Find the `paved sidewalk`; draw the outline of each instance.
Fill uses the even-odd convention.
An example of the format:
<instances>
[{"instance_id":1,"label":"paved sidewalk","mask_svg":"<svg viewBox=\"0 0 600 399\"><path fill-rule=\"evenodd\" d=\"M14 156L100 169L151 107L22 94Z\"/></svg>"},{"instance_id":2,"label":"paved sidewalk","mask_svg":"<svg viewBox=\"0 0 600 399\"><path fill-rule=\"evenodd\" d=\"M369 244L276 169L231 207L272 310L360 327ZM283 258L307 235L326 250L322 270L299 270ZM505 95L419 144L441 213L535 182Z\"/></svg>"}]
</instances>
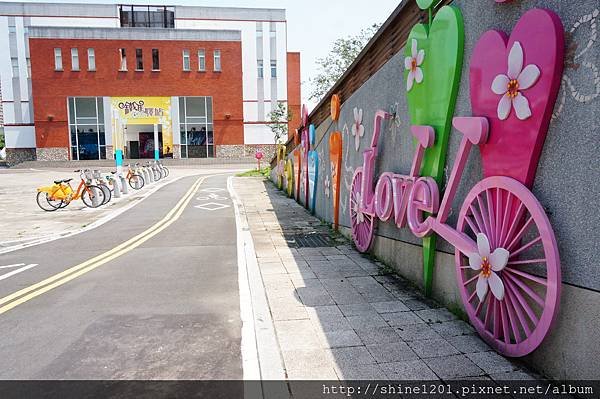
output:
<instances>
[{"instance_id":1,"label":"paved sidewalk","mask_svg":"<svg viewBox=\"0 0 600 399\"><path fill-rule=\"evenodd\" d=\"M343 239L334 246L295 248L285 239L291 235L329 233L328 228L293 200L286 197L269 182L256 178L235 178L233 185L243 204L250 228L284 366L288 379L341 379L447 380L468 378L483 379L534 379L535 375L491 350L476 334L471 326L434 302L425 298L404 280L391 275L383 275L380 264L358 253Z\"/></svg>"}]
</instances>

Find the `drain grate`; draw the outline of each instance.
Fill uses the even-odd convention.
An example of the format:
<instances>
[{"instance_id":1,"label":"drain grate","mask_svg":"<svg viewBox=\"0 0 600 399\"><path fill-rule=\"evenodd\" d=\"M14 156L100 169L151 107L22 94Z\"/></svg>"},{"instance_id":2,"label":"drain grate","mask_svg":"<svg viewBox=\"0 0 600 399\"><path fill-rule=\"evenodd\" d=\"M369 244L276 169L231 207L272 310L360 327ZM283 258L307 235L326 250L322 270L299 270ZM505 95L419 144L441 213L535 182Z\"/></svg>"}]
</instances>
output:
<instances>
[{"instance_id":1,"label":"drain grate","mask_svg":"<svg viewBox=\"0 0 600 399\"><path fill-rule=\"evenodd\" d=\"M333 247L339 244L327 234L319 233L313 233L309 234L285 234L284 236L287 242L289 247L296 248L304 248L327 247Z\"/></svg>"}]
</instances>

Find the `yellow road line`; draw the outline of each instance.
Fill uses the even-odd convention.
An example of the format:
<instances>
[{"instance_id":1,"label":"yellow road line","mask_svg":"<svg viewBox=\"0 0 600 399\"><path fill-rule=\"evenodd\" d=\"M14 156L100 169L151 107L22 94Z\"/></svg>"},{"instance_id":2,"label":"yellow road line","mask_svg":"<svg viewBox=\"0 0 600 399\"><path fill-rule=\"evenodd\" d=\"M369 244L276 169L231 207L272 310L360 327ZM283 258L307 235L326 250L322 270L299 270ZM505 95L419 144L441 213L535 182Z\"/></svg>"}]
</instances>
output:
<instances>
[{"instance_id":1,"label":"yellow road line","mask_svg":"<svg viewBox=\"0 0 600 399\"><path fill-rule=\"evenodd\" d=\"M0 315L25 302L57 287L86 273L128 252L137 247L165 229L179 218L199 187L208 175L198 179L168 214L162 219L148 229L114 248L104 253L28 287L0 299L0 305L7 303L8 304L0 308Z\"/></svg>"}]
</instances>

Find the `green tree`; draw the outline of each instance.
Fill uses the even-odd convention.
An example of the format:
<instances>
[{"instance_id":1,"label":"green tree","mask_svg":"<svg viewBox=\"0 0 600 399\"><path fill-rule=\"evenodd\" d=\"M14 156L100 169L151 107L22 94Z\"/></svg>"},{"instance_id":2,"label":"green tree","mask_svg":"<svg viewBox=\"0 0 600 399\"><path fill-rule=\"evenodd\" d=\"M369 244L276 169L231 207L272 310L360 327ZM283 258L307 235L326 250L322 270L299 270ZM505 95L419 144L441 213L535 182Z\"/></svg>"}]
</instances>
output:
<instances>
[{"instance_id":1,"label":"green tree","mask_svg":"<svg viewBox=\"0 0 600 399\"><path fill-rule=\"evenodd\" d=\"M277 104L268 115L270 128L274 134L275 142L278 143L283 139L284 142L287 138L288 130L288 123L292 118L292 113L284 102L277 102Z\"/></svg>"},{"instance_id":2,"label":"green tree","mask_svg":"<svg viewBox=\"0 0 600 399\"><path fill-rule=\"evenodd\" d=\"M326 57L316 59L319 71L315 77L309 79L312 87L309 97L312 100L319 101L330 89L349 67L376 32L380 29L381 24L374 24L369 27L361 30L359 34L338 39L334 42L330 51Z\"/></svg>"}]
</instances>

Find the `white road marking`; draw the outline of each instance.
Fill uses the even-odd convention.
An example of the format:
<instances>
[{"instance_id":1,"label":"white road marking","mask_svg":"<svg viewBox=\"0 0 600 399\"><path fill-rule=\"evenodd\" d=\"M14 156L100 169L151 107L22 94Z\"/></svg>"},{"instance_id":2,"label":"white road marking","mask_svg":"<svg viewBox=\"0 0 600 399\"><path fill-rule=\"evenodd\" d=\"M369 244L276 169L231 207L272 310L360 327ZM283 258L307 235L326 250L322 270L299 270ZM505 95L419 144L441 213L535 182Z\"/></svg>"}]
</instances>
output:
<instances>
[{"instance_id":1,"label":"white road marking","mask_svg":"<svg viewBox=\"0 0 600 399\"><path fill-rule=\"evenodd\" d=\"M226 191L226 189L222 188L207 188L199 190L202 192L211 192L211 193L215 192Z\"/></svg>"},{"instance_id":2,"label":"white road marking","mask_svg":"<svg viewBox=\"0 0 600 399\"><path fill-rule=\"evenodd\" d=\"M0 280L3 280L17 274L32 268L38 265L39 264L30 264L26 266L25 266L2 275L0 275Z\"/></svg>"},{"instance_id":3,"label":"white road marking","mask_svg":"<svg viewBox=\"0 0 600 399\"><path fill-rule=\"evenodd\" d=\"M217 194L212 193L207 196L197 197L196 199L200 201L213 200L227 200L230 198L224 197L223 197Z\"/></svg>"},{"instance_id":4,"label":"white road marking","mask_svg":"<svg viewBox=\"0 0 600 399\"><path fill-rule=\"evenodd\" d=\"M213 202L208 203L196 205L193 207L200 209L211 211L219 210L222 209L230 207L230 205Z\"/></svg>"},{"instance_id":5,"label":"white road marking","mask_svg":"<svg viewBox=\"0 0 600 399\"><path fill-rule=\"evenodd\" d=\"M17 267L25 265L25 263L17 263L19 264L14 264L2 266L0 266L0 269L10 268Z\"/></svg>"}]
</instances>

